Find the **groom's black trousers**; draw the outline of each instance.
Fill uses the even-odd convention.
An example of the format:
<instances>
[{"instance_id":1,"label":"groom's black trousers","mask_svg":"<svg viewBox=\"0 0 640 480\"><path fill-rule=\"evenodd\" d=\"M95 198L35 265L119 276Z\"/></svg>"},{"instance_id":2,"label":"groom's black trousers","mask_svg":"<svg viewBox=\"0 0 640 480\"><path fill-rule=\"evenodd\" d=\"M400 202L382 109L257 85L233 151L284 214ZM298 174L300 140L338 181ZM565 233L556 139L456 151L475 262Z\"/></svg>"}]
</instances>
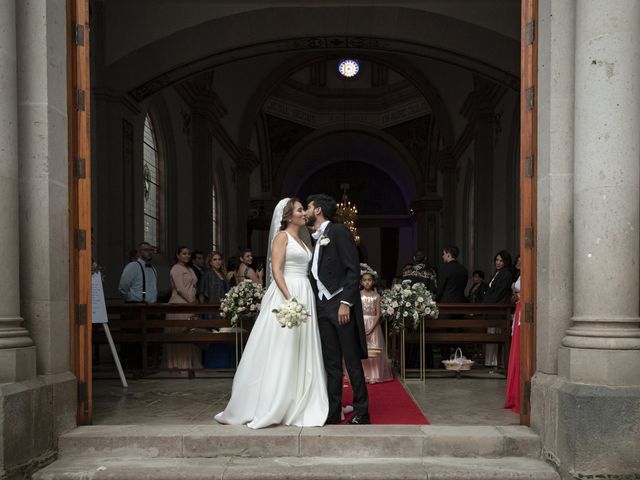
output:
<instances>
[{"instance_id":1,"label":"groom's black trousers","mask_svg":"<svg viewBox=\"0 0 640 480\"><path fill-rule=\"evenodd\" d=\"M340 415L341 411L342 391L342 379L343 373L342 360L344 360L353 391L353 399L354 415L361 415L368 414L368 397L365 379L358 347L359 338L353 308L350 313L350 322L342 327L338 321L338 310L340 303L336 297L328 300L317 300L318 325L321 339L324 364L327 375L327 383L329 402L329 418Z\"/></svg>"}]
</instances>

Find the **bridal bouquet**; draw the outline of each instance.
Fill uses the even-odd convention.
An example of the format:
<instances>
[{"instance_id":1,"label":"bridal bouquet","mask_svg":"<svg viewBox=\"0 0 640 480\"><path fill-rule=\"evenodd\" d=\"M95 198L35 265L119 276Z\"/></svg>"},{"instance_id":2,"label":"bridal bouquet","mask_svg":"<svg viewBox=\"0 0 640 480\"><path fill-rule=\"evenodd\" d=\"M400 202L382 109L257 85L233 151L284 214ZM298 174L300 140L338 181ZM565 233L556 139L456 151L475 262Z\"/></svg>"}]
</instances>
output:
<instances>
[{"instance_id":1,"label":"bridal bouquet","mask_svg":"<svg viewBox=\"0 0 640 480\"><path fill-rule=\"evenodd\" d=\"M231 288L225 295L220 304L220 313L222 317L229 319L232 326L237 326L240 316L249 316L257 314L260 308L260 304L263 296L263 289L260 285L249 280L246 280Z\"/></svg>"},{"instance_id":2,"label":"bridal bouquet","mask_svg":"<svg viewBox=\"0 0 640 480\"><path fill-rule=\"evenodd\" d=\"M278 309L273 309L272 312L276 314L276 318L282 327L292 328L301 325L310 315L305 306L293 297L292 298L283 302Z\"/></svg>"},{"instance_id":3,"label":"bridal bouquet","mask_svg":"<svg viewBox=\"0 0 640 480\"><path fill-rule=\"evenodd\" d=\"M419 282L413 283L409 280L405 280L382 292L381 299L381 315L388 320L393 331L398 332L407 327L416 330L419 326L421 317L431 317L436 318L438 315L438 311L435 301L426 286Z\"/></svg>"}]
</instances>

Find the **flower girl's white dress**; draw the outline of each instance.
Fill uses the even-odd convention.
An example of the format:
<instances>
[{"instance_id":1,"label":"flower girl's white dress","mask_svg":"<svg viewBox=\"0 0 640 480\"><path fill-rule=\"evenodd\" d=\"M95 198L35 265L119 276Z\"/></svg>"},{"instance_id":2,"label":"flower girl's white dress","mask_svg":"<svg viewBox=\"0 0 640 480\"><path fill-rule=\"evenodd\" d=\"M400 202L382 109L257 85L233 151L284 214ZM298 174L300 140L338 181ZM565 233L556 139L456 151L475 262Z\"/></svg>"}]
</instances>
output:
<instances>
[{"instance_id":1,"label":"flower girl's white dress","mask_svg":"<svg viewBox=\"0 0 640 480\"><path fill-rule=\"evenodd\" d=\"M233 382L231 398L225 410L214 417L218 422L226 424L246 424L255 429L277 424L301 426L322 426L327 418L328 404L326 381L313 291L308 278L308 266L313 254L287 233L288 239L285 256L284 277L291 295L304 304L311 315L303 325L290 329L281 327L272 310L278 308L285 299L273 280L263 297L260 311L245 348Z\"/></svg>"}]
</instances>

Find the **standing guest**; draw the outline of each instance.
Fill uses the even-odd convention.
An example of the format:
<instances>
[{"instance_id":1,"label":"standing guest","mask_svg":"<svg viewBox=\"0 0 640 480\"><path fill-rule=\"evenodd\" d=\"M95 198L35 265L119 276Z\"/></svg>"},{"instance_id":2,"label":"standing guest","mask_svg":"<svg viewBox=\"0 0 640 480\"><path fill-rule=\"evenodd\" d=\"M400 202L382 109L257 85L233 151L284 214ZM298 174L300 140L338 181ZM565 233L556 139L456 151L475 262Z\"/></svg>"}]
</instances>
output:
<instances>
[{"instance_id":1,"label":"standing guest","mask_svg":"<svg viewBox=\"0 0 640 480\"><path fill-rule=\"evenodd\" d=\"M126 302L137 303L156 303L157 299L157 273L155 268L151 262L153 254L153 248L148 242L142 242L137 246L138 258L128 263L123 270L119 284L119 291L121 295Z\"/></svg>"},{"instance_id":2,"label":"standing guest","mask_svg":"<svg viewBox=\"0 0 640 480\"><path fill-rule=\"evenodd\" d=\"M475 270L472 275L472 284L467 295L467 298L470 303L482 303L484 295L488 287L486 283L484 282L485 276L484 272L481 270Z\"/></svg>"},{"instance_id":3,"label":"standing guest","mask_svg":"<svg viewBox=\"0 0 640 480\"><path fill-rule=\"evenodd\" d=\"M196 250L191 253L191 260L188 267L192 268L197 278L197 283L196 288L199 289L202 279L206 269L205 264L205 257L203 251Z\"/></svg>"},{"instance_id":4,"label":"standing guest","mask_svg":"<svg viewBox=\"0 0 640 480\"><path fill-rule=\"evenodd\" d=\"M362 360L362 364L364 372L366 383L379 383L389 381L393 379L389 361L386 354L385 340L380 323L381 313L381 309L380 305L381 299L380 295L375 289L375 281L377 274L368 264L361 264L361 294L360 296L363 310L365 331L368 353L368 358Z\"/></svg>"},{"instance_id":5,"label":"standing guest","mask_svg":"<svg viewBox=\"0 0 640 480\"><path fill-rule=\"evenodd\" d=\"M510 408L516 413L520 413L520 314L521 310L520 299L520 276L512 286L513 294L516 299L516 308L513 319L512 337L509 354L509 360L507 376L507 386L505 398L505 402L502 408Z\"/></svg>"},{"instance_id":6,"label":"standing guest","mask_svg":"<svg viewBox=\"0 0 640 480\"><path fill-rule=\"evenodd\" d=\"M136 259L138 258L138 251L136 248L132 248L134 249L129 250L128 255L128 262L132 262L137 260Z\"/></svg>"},{"instance_id":7,"label":"standing guest","mask_svg":"<svg viewBox=\"0 0 640 480\"><path fill-rule=\"evenodd\" d=\"M512 268L513 268L511 255L505 250L501 250L494 256L495 271L483 299L483 304L507 304L511 303L511 299L513 278ZM494 367L498 364L498 344L487 344L485 348L485 366ZM487 333L497 333L497 328L489 328Z\"/></svg>"},{"instance_id":8,"label":"standing guest","mask_svg":"<svg viewBox=\"0 0 640 480\"><path fill-rule=\"evenodd\" d=\"M209 268L204 274L198 290L200 303L209 304L220 304L221 300L229 289L229 284L227 280L227 273L224 264L222 252L214 251L207 256L206 264Z\"/></svg>"},{"instance_id":9,"label":"standing guest","mask_svg":"<svg viewBox=\"0 0 640 480\"><path fill-rule=\"evenodd\" d=\"M182 246L175 251L175 262L170 271L170 277L172 292L169 302L178 304L195 303L197 277L193 270L188 266L191 255L188 247ZM192 344L166 344L164 348L163 367L169 369L191 370L202 369L201 350ZM190 314L168 314L166 320L190 320ZM169 333L178 333L185 332L188 328L175 327L165 329Z\"/></svg>"},{"instance_id":10,"label":"standing guest","mask_svg":"<svg viewBox=\"0 0 640 480\"><path fill-rule=\"evenodd\" d=\"M437 276L434 268L430 267L426 264L426 259L423 252L421 250L417 250L413 257L413 262L410 268L405 271L403 267L403 279L409 279L412 283L423 283L431 293L435 294L437 290Z\"/></svg>"},{"instance_id":11,"label":"standing guest","mask_svg":"<svg viewBox=\"0 0 640 480\"><path fill-rule=\"evenodd\" d=\"M436 297L436 302L441 303L462 303L466 301L464 292L468 279L467 269L457 261L459 250L456 246L448 246L443 249L442 257L444 264L441 270Z\"/></svg>"},{"instance_id":12,"label":"standing guest","mask_svg":"<svg viewBox=\"0 0 640 480\"><path fill-rule=\"evenodd\" d=\"M261 271L257 273L251 266L253 259L253 254L251 249L243 249L238 256L239 263L237 268L235 271L235 283L236 285L246 280L250 280L261 285L262 285L262 279L260 275Z\"/></svg>"},{"instance_id":13,"label":"standing guest","mask_svg":"<svg viewBox=\"0 0 640 480\"><path fill-rule=\"evenodd\" d=\"M506 250L502 250L494 256L495 272L489 284L483 299L483 303L488 304L507 304L511 303L511 299L512 293L511 286L514 280L513 273L513 268L511 255Z\"/></svg>"}]
</instances>

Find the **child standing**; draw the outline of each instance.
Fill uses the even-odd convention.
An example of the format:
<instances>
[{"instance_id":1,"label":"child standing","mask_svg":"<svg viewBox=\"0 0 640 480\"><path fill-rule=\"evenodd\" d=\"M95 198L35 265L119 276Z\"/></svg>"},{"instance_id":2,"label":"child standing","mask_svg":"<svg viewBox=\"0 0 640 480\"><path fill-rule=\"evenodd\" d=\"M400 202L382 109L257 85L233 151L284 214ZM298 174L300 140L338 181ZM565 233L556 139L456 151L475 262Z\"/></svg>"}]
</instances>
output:
<instances>
[{"instance_id":1,"label":"child standing","mask_svg":"<svg viewBox=\"0 0 640 480\"><path fill-rule=\"evenodd\" d=\"M369 355L368 359L362 360L365 377L367 383L378 383L392 380L392 374L388 360L385 352L385 342L384 337L380 323L380 294L376 291L374 287L377 274L371 267L366 264L361 264L361 300L363 309L366 338Z\"/></svg>"}]
</instances>

